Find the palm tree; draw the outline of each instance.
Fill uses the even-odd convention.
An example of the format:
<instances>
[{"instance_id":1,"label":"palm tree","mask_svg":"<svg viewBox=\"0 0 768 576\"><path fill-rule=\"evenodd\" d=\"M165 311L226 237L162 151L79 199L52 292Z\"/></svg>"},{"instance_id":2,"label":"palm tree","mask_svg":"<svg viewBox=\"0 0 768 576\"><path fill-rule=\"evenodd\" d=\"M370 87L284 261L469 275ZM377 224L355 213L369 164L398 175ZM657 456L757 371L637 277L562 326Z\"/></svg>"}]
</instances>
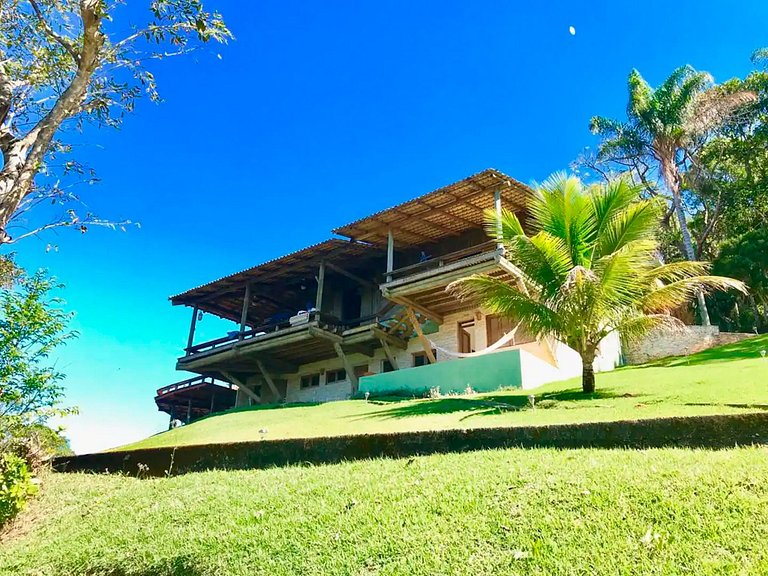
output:
<instances>
[{"instance_id":1,"label":"palm tree","mask_svg":"<svg viewBox=\"0 0 768 576\"><path fill-rule=\"evenodd\" d=\"M529 203L530 216L526 225L533 233L527 235L515 213L504 211L499 218L493 213L487 213L487 230L505 246L511 270L517 277L513 283L488 275L474 275L454 282L448 289L463 299L472 300L496 314L514 317L539 338L550 336L566 344L580 354L583 365L582 387L585 393L593 393L595 386L593 365L600 342L613 331L618 331L625 343L636 340L654 328L680 326L681 322L667 313L686 302L697 290L734 288L743 292L745 284L729 278L706 275L707 264L688 261L661 264L658 259L656 235L661 211L660 199L638 200L640 189L625 178L587 188L577 178L558 173L537 188Z\"/></svg>"},{"instance_id":2,"label":"palm tree","mask_svg":"<svg viewBox=\"0 0 768 576\"><path fill-rule=\"evenodd\" d=\"M696 257L682 201L683 177L679 166L690 163L695 145L702 142L737 110L746 104L757 100L753 92L727 93L718 89L709 73L695 71L691 66L684 66L675 70L656 90L646 82L637 70L632 70L628 78L629 99L627 107L627 120L623 122L598 116L591 118L590 131L603 137L598 154L598 159L611 160L644 159L656 164L662 180L671 198L674 212L679 222L685 254L688 260L695 261ZM698 291L697 296L702 325L708 326L710 322L707 307L702 293Z\"/></svg>"}]
</instances>

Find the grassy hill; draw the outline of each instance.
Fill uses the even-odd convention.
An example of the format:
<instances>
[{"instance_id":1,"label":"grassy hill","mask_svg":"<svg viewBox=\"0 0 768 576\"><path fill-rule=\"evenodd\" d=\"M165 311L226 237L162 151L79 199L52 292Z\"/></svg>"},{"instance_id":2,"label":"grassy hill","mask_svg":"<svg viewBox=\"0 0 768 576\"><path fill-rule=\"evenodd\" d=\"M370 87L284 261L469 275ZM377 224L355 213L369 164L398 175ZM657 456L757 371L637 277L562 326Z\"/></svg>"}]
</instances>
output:
<instances>
[{"instance_id":1,"label":"grassy hill","mask_svg":"<svg viewBox=\"0 0 768 576\"><path fill-rule=\"evenodd\" d=\"M43 478L43 492L0 538L0 574L17 576L80 575L128 576L311 575L596 575L635 574L762 575L768 573L768 447L744 447L724 450L512 449L245 471L211 471L166 478L144 479L118 475L50 474ZM552 385L536 392L545 407L535 410L497 410L488 400L523 406L527 393L511 391L483 397L373 403L347 402L316 406L249 410L214 417L144 442L176 443L254 438L262 426L270 427L268 437L387 430L393 427L492 425L755 410L768 402L768 361L758 354L768 343L768 336L706 353L601 375L596 396L581 400L574 381Z\"/></svg>"},{"instance_id":2,"label":"grassy hill","mask_svg":"<svg viewBox=\"0 0 768 576\"><path fill-rule=\"evenodd\" d=\"M119 449L143 448L255 440L423 430L549 424L743 412L768 407L768 358L763 359L758 352L768 348L768 335L755 338L681 358L672 358L642 367L624 368L597 376L597 393L588 396L582 395L578 379L547 385L534 390L506 390L490 394L434 399L411 399L387 398L368 401L356 400L320 404L256 407L215 415L178 429L162 433ZM537 409L529 410L527 396L532 393L537 397Z\"/></svg>"},{"instance_id":3,"label":"grassy hill","mask_svg":"<svg viewBox=\"0 0 768 576\"><path fill-rule=\"evenodd\" d=\"M280 468L235 472L204 472L169 478L141 480L131 477L58 474L45 478L43 496L35 501L0 547L0 574L17 576L80 575L160 576L285 575L460 575L557 574L762 575L768 573L768 449L740 448L717 451L672 449L639 451L619 450L505 450L429 456L405 460L368 460L329 466Z\"/></svg>"}]
</instances>

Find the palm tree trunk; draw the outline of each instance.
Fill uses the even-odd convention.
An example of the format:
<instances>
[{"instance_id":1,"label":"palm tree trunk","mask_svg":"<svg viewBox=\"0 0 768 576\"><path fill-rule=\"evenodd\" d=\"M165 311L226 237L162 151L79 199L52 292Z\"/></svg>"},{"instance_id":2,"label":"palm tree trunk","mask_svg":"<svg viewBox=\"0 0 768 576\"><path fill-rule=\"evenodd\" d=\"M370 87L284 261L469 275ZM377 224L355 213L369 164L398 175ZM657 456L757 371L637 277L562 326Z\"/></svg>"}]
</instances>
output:
<instances>
[{"instance_id":1,"label":"palm tree trunk","mask_svg":"<svg viewBox=\"0 0 768 576\"><path fill-rule=\"evenodd\" d=\"M680 226L684 249L686 257L689 261L694 261L697 259L683 209L679 181L679 174L676 166L674 162L674 155L671 159L667 159L662 156L660 160L661 169L663 178L672 196L674 209ZM702 326L710 326L711 324L706 302L702 291L698 290L696 295L697 297L698 309Z\"/></svg>"},{"instance_id":2,"label":"palm tree trunk","mask_svg":"<svg viewBox=\"0 0 768 576\"><path fill-rule=\"evenodd\" d=\"M582 389L583 393L590 394L595 391L595 380L594 367L593 365L595 357L595 352L584 352L581 354L582 362Z\"/></svg>"}]
</instances>

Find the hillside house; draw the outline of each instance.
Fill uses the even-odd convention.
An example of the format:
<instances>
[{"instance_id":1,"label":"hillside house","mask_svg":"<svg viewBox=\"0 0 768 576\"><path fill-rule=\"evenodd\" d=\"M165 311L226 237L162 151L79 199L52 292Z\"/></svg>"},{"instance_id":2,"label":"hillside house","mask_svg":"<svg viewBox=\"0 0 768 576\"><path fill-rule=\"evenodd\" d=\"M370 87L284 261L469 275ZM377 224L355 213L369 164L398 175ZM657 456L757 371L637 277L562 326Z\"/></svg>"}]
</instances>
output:
<instances>
[{"instance_id":1,"label":"hillside house","mask_svg":"<svg viewBox=\"0 0 768 576\"><path fill-rule=\"evenodd\" d=\"M579 355L560 342L534 339L521 328L496 351L478 354L510 333L517 323L513 319L496 317L445 292L449 282L480 272L513 279L503 248L488 238L483 227L485 209L516 211L525 223L526 201L532 190L497 170L490 169L333 230L337 237L170 297L172 304L191 308L191 320L187 346L176 367L199 376L158 390L157 407L174 418L188 420L237 405L256 403L330 401L362 394L403 393L421 395L438 385L442 393L466 390L486 391L508 386L528 388L581 373ZM233 321L233 330L217 340L195 342L195 326L202 312ZM620 348L617 339L604 342L595 366L599 370L611 369L619 363Z\"/></svg>"}]
</instances>

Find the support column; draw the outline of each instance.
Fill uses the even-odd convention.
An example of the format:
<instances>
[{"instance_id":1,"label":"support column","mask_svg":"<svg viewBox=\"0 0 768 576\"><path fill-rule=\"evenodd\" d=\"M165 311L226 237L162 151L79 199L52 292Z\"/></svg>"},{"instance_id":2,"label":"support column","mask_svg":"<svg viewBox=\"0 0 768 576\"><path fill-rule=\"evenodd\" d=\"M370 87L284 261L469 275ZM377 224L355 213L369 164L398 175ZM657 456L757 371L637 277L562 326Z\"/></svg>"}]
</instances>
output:
<instances>
[{"instance_id":1,"label":"support column","mask_svg":"<svg viewBox=\"0 0 768 576\"><path fill-rule=\"evenodd\" d=\"M392 279L392 274L391 274L394 269L394 241L393 234L391 228L388 231L387 256L387 282L390 282Z\"/></svg>"},{"instance_id":2,"label":"support column","mask_svg":"<svg viewBox=\"0 0 768 576\"><path fill-rule=\"evenodd\" d=\"M424 334L415 313L412 308L406 307L407 312L411 323L423 348L427 358L431 364L436 364L436 359L434 353L433 353L431 344Z\"/></svg>"},{"instance_id":3,"label":"support column","mask_svg":"<svg viewBox=\"0 0 768 576\"><path fill-rule=\"evenodd\" d=\"M325 273L326 265L324 259L320 264L317 280L317 288L315 308L320 312L322 311L322 305L324 286Z\"/></svg>"},{"instance_id":4,"label":"support column","mask_svg":"<svg viewBox=\"0 0 768 576\"><path fill-rule=\"evenodd\" d=\"M197 319L199 309L196 305L193 309L192 319L191 320L186 350L185 349L185 354L188 355L191 353L187 350L193 346L193 345Z\"/></svg>"},{"instance_id":5,"label":"support column","mask_svg":"<svg viewBox=\"0 0 768 576\"><path fill-rule=\"evenodd\" d=\"M256 363L258 368L262 375L267 385L278 401L285 400L280 394L273 379L266 369L263 363L260 359L256 359Z\"/></svg>"},{"instance_id":6,"label":"support column","mask_svg":"<svg viewBox=\"0 0 768 576\"><path fill-rule=\"evenodd\" d=\"M357 394L359 387L359 381L354 372L354 367L347 357L340 343L336 342L334 344L334 349L341 360L346 372L352 388L352 395Z\"/></svg>"},{"instance_id":7,"label":"support column","mask_svg":"<svg viewBox=\"0 0 768 576\"><path fill-rule=\"evenodd\" d=\"M502 228L500 223L502 214L501 189L497 188L494 193L494 206L496 214L497 222L497 239L501 236ZM497 249L503 249L503 243L497 240Z\"/></svg>"},{"instance_id":8,"label":"support column","mask_svg":"<svg viewBox=\"0 0 768 576\"><path fill-rule=\"evenodd\" d=\"M187 413L186 420L186 424L189 424L191 417L191 399L189 399L188 402Z\"/></svg>"},{"instance_id":9,"label":"support column","mask_svg":"<svg viewBox=\"0 0 768 576\"><path fill-rule=\"evenodd\" d=\"M244 335L245 328L247 324L247 318L250 305L251 297L251 286L249 282L245 287L243 306L241 316L240 328L239 333L238 340L242 340Z\"/></svg>"}]
</instances>

